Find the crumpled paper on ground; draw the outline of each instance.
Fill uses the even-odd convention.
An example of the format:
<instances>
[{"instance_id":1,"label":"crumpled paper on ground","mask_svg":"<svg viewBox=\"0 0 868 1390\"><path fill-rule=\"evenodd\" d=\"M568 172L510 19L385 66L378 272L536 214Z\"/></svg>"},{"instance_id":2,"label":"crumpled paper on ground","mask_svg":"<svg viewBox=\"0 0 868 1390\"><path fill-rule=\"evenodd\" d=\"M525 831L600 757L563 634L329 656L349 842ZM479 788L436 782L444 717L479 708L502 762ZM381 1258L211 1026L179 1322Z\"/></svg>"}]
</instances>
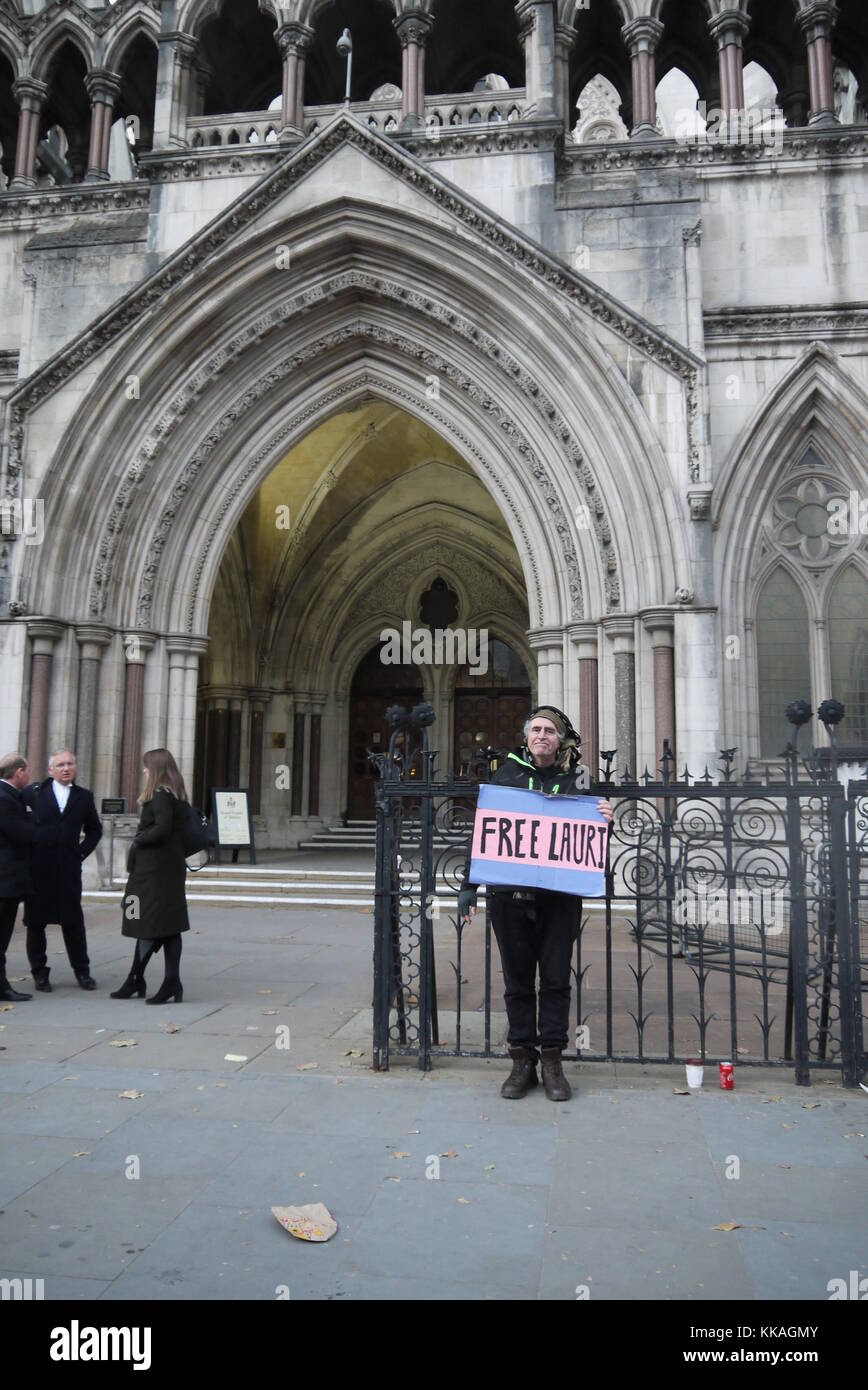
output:
<instances>
[{"instance_id":1,"label":"crumpled paper on ground","mask_svg":"<svg viewBox=\"0 0 868 1390\"><path fill-rule=\"evenodd\" d=\"M329 1240L337 1231L339 1226L323 1203L317 1203L301 1206L275 1206L270 1209L280 1224L292 1235L299 1239L314 1242L323 1242Z\"/></svg>"}]
</instances>

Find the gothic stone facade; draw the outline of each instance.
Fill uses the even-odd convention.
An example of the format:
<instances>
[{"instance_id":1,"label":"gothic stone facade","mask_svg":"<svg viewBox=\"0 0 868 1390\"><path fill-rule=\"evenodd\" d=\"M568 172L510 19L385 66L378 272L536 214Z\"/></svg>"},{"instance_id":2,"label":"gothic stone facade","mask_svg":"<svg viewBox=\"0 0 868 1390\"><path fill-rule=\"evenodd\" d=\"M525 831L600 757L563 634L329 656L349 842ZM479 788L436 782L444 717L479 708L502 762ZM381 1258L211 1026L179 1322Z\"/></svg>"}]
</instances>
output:
<instances>
[{"instance_id":1,"label":"gothic stone facade","mask_svg":"<svg viewBox=\"0 0 868 1390\"><path fill-rule=\"evenodd\" d=\"M694 773L715 769L722 745L756 758L788 731L774 704L797 637L803 644L803 684L789 695L866 702L868 539L858 526L826 528L830 500L868 498L868 127L836 120L832 95L834 4L791 3L793 34L809 57L801 115L795 102L779 145L665 139L654 117L654 56L674 7L660 0L593 0L593 12L617 15L629 85L618 122L586 144L571 138L570 58L588 5L522 0L517 13L525 77L443 99L426 93L423 58L438 6L400 7L401 89L345 108L305 102L304 62L326 4L260 5L277 34L284 83L278 108L210 116L194 103L198 35L222 10L215 2L0 5L0 49L14 69L19 118L8 187L0 195L0 392L3 412L2 745L28 748L37 775L51 746L72 744L97 795L137 794L141 749L167 743L191 780L252 786L265 842L285 846L346 811L352 677L385 628L418 623L421 597L438 578L456 596L456 626L487 631L519 656L533 696L568 709L589 751L617 747L620 769L655 768L664 736ZM89 142L65 145L71 181L40 182L40 113L62 45L76 44L89 72ZM110 134L127 44L149 42L158 53L148 143L128 177L110 177ZM737 110L750 6L695 0L717 59L717 100ZM452 761L456 669L429 664L418 687L436 705L443 766Z\"/></svg>"}]
</instances>

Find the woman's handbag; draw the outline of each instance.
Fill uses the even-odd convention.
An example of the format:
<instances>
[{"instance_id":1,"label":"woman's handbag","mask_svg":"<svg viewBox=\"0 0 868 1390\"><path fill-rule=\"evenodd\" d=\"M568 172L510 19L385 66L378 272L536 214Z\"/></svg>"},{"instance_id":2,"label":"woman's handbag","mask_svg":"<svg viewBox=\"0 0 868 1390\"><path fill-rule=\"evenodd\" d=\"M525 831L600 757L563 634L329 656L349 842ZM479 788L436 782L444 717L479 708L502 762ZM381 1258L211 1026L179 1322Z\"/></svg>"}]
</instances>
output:
<instances>
[{"instance_id":1,"label":"woman's handbag","mask_svg":"<svg viewBox=\"0 0 868 1390\"><path fill-rule=\"evenodd\" d=\"M210 860L210 849L216 842L216 829L206 816L191 804L187 803L187 820L183 830L183 842L187 867L194 872L204 868Z\"/></svg>"}]
</instances>

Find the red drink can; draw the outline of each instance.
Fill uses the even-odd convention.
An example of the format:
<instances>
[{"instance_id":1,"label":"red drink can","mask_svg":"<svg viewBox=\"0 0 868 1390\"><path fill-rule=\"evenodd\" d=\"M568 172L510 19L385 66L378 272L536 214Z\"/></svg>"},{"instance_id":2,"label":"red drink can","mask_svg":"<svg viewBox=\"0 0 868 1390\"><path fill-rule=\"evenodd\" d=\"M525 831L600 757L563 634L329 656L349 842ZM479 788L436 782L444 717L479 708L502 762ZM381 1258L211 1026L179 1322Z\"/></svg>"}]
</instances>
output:
<instances>
[{"instance_id":1,"label":"red drink can","mask_svg":"<svg viewBox=\"0 0 868 1390\"><path fill-rule=\"evenodd\" d=\"M720 1062L719 1067L719 1083L720 1089L729 1090L734 1090L733 1064L730 1062Z\"/></svg>"}]
</instances>

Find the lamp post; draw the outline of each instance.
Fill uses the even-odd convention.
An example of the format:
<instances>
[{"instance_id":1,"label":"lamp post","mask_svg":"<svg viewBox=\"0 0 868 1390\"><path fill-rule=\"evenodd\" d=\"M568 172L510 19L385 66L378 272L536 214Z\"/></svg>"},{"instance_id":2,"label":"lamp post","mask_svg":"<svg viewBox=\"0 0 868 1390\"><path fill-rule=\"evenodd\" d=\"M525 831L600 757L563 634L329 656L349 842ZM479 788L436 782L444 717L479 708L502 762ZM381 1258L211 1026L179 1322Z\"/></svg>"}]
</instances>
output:
<instances>
[{"instance_id":1,"label":"lamp post","mask_svg":"<svg viewBox=\"0 0 868 1390\"><path fill-rule=\"evenodd\" d=\"M350 30L345 28L336 45L339 56L346 57L347 62L345 95L344 104L345 108L349 108L350 101L352 59L352 39Z\"/></svg>"}]
</instances>

